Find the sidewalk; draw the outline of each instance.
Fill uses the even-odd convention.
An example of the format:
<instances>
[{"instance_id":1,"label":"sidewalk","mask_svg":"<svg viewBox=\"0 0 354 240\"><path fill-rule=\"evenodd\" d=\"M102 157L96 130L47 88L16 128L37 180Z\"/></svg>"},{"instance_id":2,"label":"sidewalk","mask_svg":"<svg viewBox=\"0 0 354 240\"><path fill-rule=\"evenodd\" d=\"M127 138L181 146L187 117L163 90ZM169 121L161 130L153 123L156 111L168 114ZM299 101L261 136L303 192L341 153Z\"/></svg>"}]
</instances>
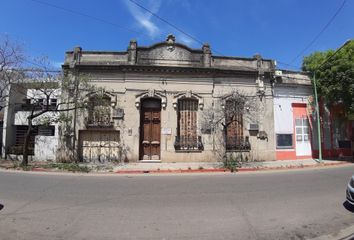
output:
<instances>
[{"instance_id":1,"label":"sidewalk","mask_svg":"<svg viewBox=\"0 0 354 240\"><path fill-rule=\"evenodd\" d=\"M226 172L231 171L224 168L221 162L216 163L202 162L194 162L192 163L131 163L119 166L114 167L113 172L122 174L137 173L170 173L205 172ZM243 172L258 171L290 169L309 168L343 165L348 164L346 165L354 164L351 162L339 160L323 160L321 163L313 159L308 159L306 160L281 160L275 161L253 162L249 162L243 163L241 167L235 171Z\"/></svg>"},{"instance_id":2,"label":"sidewalk","mask_svg":"<svg viewBox=\"0 0 354 240\"><path fill-rule=\"evenodd\" d=\"M224 168L223 162L204 162L174 163L146 163L146 162L119 164L86 164L88 163L71 164L60 166L60 163L35 162L31 162L26 171L47 172L82 172L89 173L87 172L96 173L138 174L151 173L196 173L229 172L231 170ZM284 160L255 162L244 162L241 167L238 167L234 172L250 172L259 171L280 170L284 170L308 168L329 167L329 166L354 165L353 162L341 160L324 160L320 162L313 159L309 159L305 160ZM0 160L0 168L3 169L24 170L19 167L13 167L16 162L5 160Z\"/></svg>"}]
</instances>

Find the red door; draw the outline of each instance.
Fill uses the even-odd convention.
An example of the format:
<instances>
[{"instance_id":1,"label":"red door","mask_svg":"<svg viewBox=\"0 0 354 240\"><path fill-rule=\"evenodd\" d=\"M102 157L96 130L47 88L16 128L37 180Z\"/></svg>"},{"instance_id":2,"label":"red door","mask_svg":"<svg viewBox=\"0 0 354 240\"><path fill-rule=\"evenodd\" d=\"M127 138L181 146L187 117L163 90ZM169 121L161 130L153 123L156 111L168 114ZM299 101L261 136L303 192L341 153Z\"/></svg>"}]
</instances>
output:
<instances>
[{"instance_id":1,"label":"red door","mask_svg":"<svg viewBox=\"0 0 354 240\"><path fill-rule=\"evenodd\" d=\"M160 100L156 99L144 99L142 103L141 113L140 130L141 128L140 137L140 160L160 160L160 150L161 128L161 104Z\"/></svg>"}]
</instances>

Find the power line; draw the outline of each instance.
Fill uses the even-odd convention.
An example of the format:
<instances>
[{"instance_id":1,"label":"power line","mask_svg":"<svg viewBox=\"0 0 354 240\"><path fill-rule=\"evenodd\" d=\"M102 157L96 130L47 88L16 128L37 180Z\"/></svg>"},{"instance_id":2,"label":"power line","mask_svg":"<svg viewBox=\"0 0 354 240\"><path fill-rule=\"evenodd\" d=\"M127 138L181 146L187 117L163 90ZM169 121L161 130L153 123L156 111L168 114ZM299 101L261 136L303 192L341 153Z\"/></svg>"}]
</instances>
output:
<instances>
[{"instance_id":1,"label":"power line","mask_svg":"<svg viewBox=\"0 0 354 240\"><path fill-rule=\"evenodd\" d=\"M177 26L175 24L171 23L145 7L133 0L128 0L132 3L146 11L152 15L157 18L161 21L175 29L191 39L203 45L204 43L195 37L188 33L183 30Z\"/></svg>"},{"instance_id":2,"label":"power line","mask_svg":"<svg viewBox=\"0 0 354 240\"><path fill-rule=\"evenodd\" d=\"M92 19L102 23L110 25L118 28L138 34L140 34L149 37L148 35L138 31L128 28L98 17L93 16L88 14L73 10L60 6L53 4L41 1L42 0L27 0L30 1L35 2L44 5L64 11L75 15L79 15L79 16ZM133 0L128 0L137 6L148 12L161 21L175 29L179 32L193 40L203 45L203 42L197 38L170 22L161 17L152 11ZM241 63L237 63L240 65L248 69L253 70L258 70L255 68L253 68ZM222 56L226 56L225 55L215 49L213 49L215 53L216 53Z\"/></svg>"},{"instance_id":3,"label":"power line","mask_svg":"<svg viewBox=\"0 0 354 240\"><path fill-rule=\"evenodd\" d=\"M290 64L280 61L277 60L278 63L282 65L288 66L289 67L300 68L300 66L298 66Z\"/></svg>"},{"instance_id":4,"label":"power line","mask_svg":"<svg viewBox=\"0 0 354 240\"><path fill-rule=\"evenodd\" d=\"M138 3L134 0L128 0L132 3L142 9L149 13L153 16L155 17L166 24L175 29L179 32L198 43L202 45L204 44L203 42L196 37L188 33L181 28L172 23L165 19L161 17L157 14L140 4ZM255 68L253 68L241 63L237 63L240 65L248 69L253 70L258 70ZM225 55L215 49L213 49L215 53L219 54L221 56L225 56Z\"/></svg>"},{"instance_id":5,"label":"power line","mask_svg":"<svg viewBox=\"0 0 354 240\"><path fill-rule=\"evenodd\" d=\"M330 60L342 49L353 40L348 40L339 48L330 56L325 59L316 69L316 70L320 70L322 66Z\"/></svg>"},{"instance_id":6,"label":"power line","mask_svg":"<svg viewBox=\"0 0 354 240\"><path fill-rule=\"evenodd\" d=\"M44 5L61 10L76 15L87 18L92 19L99 22L113 26L117 28L132 32L137 34L141 34L145 36L149 36L148 35L130 28L125 27L120 25L113 22L111 22L102 18L97 17L84 13L70 9L60 6L50 3L45 2L38 0L27 0L34 2Z\"/></svg>"},{"instance_id":7,"label":"power line","mask_svg":"<svg viewBox=\"0 0 354 240\"><path fill-rule=\"evenodd\" d=\"M334 20L343 8L346 2L346 0L343 0L342 4L341 5L337 10L333 16L330 19L316 36L310 42L296 57L291 60L290 64L291 64L297 59L307 50L313 45L322 34L330 25Z\"/></svg>"}]
</instances>

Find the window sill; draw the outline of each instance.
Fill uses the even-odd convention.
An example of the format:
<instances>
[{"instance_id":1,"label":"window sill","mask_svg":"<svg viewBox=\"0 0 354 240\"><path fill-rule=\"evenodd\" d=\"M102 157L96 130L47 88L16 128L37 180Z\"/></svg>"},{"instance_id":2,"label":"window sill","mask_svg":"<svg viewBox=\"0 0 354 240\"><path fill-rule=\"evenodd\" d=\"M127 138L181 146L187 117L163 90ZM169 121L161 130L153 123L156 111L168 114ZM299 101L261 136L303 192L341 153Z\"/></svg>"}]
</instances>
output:
<instances>
[{"instance_id":1,"label":"window sill","mask_svg":"<svg viewBox=\"0 0 354 240\"><path fill-rule=\"evenodd\" d=\"M191 150L185 149L187 150L175 150L176 153L196 153L201 152L204 150L194 149L196 150L190 149Z\"/></svg>"},{"instance_id":2,"label":"window sill","mask_svg":"<svg viewBox=\"0 0 354 240\"><path fill-rule=\"evenodd\" d=\"M294 151L296 150L292 147L286 147L288 148L285 147L283 148L276 148L277 151Z\"/></svg>"},{"instance_id":3,"label":"window sill","mask_svg":"<svg viewBox=\"0 0 354 240\"><path fill-rule=\"evenodd\" d=\"M252 150L250 149L243 149L239 150L235 149L229 149L231 150L226 150L226 152L249 152Z\"/></svg>"}]
</instances>

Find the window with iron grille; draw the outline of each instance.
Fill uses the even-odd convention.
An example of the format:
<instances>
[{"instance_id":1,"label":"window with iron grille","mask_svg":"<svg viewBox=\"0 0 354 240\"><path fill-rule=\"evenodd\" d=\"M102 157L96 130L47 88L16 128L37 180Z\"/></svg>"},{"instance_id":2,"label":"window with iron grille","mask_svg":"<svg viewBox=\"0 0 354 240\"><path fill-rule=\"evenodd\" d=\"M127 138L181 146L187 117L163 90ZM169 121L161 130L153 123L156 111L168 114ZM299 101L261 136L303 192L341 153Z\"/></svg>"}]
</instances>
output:
<instances>
[{"instance_id":1,"label":"window with iron grille","mask_svg":"<svg viewBox=\"0 0 354 240\"><path fill-rule=\"evenodd\" d=\"M105 96L101 98L97 97L93 97L90 99L88 113L87 125L91 127L108 127L112 126L111 117L111 113L110 98Z\"/></svg>"},{"instance_id":2,"label":"window with iron grille","mask_svg":"<svg viewBox=\"0 0 354 240\"><path fill-rule=\"evenodd\" d=\"M198 104L198 100L192 99L182 99L178 101L178 121L177 134L176 139L175 146L177 150L201 150L201 146L200 139L197 134L197 118Z\"/></svg>"},{"instance_id":3,"label":"window with iron grille","mask_svg":"<svg viewBox=\"0 0 354 240\"><path fill-rule=\"evenodd\" d=\"M248 150L250 147L248 139L249 138L245 139L243 135L243 103L240 104L240 103L234 100L228 100L225 105L225 109L226 137L226 150Z\"/></svg>"}]
</instances>

